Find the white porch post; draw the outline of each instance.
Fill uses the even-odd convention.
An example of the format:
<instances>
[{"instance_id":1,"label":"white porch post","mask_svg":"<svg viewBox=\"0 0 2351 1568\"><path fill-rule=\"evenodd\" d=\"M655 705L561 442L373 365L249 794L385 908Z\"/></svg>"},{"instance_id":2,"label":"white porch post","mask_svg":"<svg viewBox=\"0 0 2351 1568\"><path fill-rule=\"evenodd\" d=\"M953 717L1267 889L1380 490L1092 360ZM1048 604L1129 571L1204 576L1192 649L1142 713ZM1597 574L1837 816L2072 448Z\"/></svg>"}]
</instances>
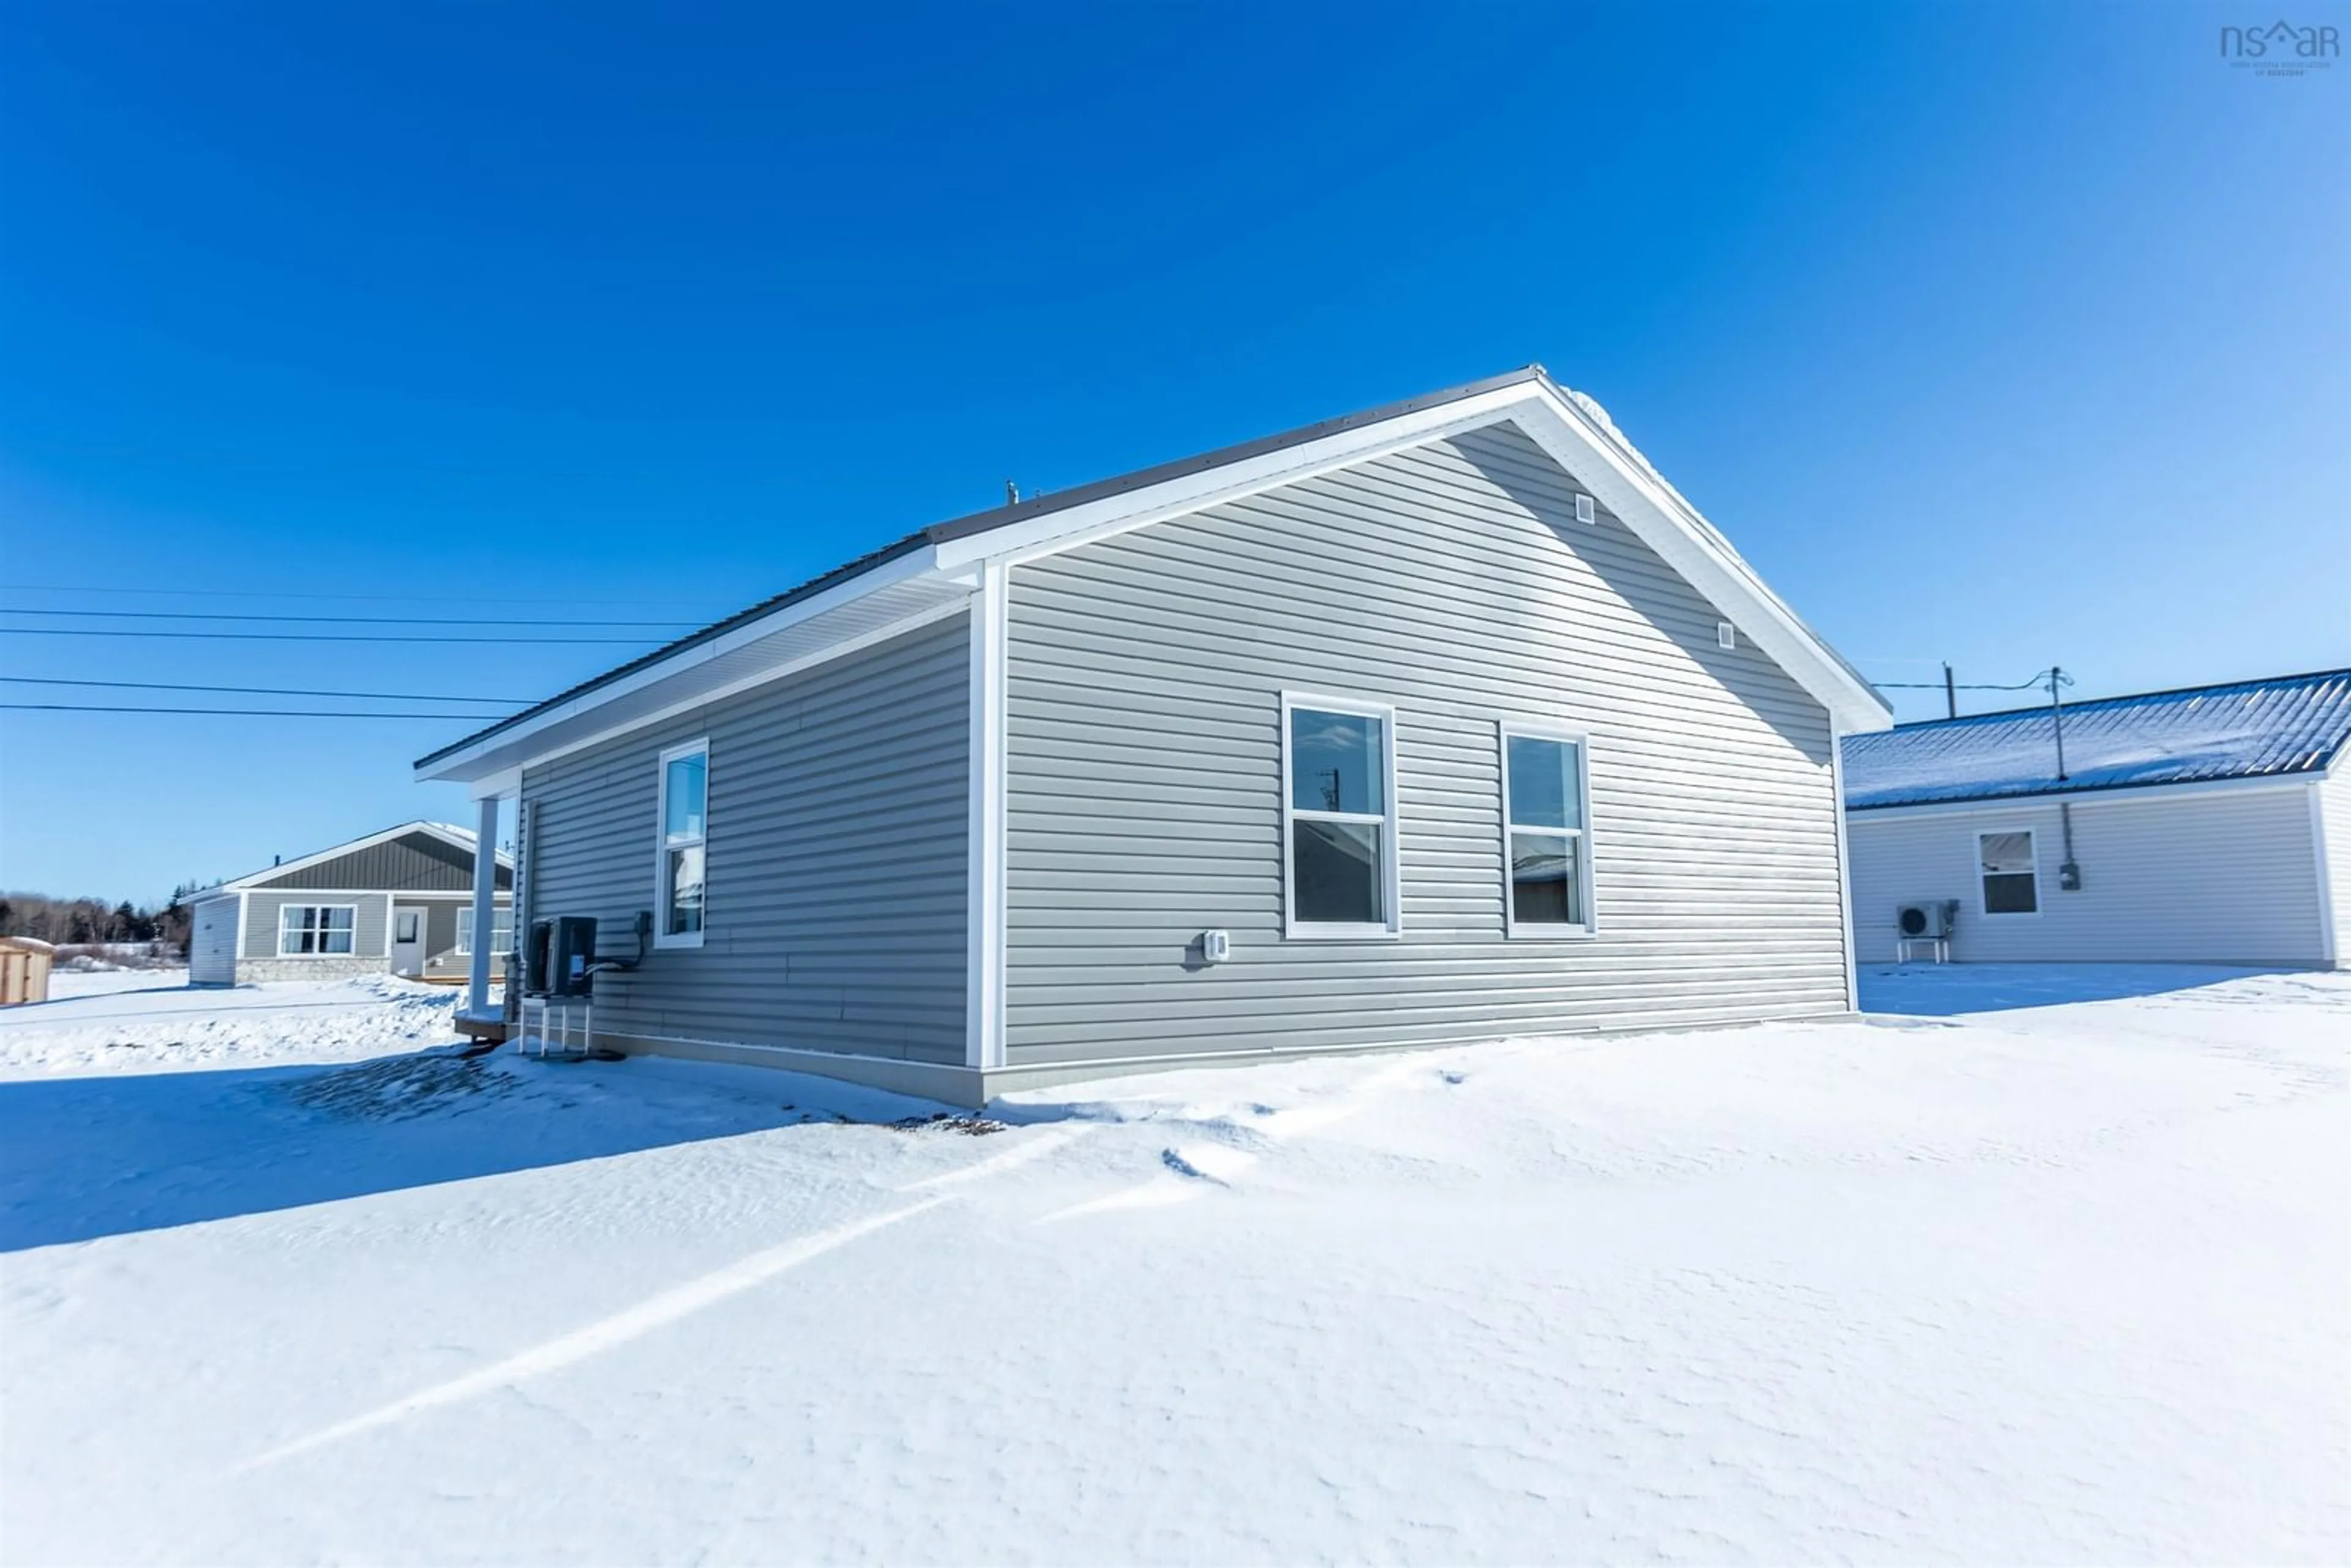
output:
<instances>
[{"instance_id":1,"label":"white porch post","mask_svg":"<svg viewBox=\"0 0 2351 1568\"><path fill-rule=\"evenodd\" d=\"M488 1016L494 940L496 857L499 798L494 794L477 800L476 850L473 887L473 938L470 960L467 1011L474 1016Z\"/></svg>"}]
</instances>

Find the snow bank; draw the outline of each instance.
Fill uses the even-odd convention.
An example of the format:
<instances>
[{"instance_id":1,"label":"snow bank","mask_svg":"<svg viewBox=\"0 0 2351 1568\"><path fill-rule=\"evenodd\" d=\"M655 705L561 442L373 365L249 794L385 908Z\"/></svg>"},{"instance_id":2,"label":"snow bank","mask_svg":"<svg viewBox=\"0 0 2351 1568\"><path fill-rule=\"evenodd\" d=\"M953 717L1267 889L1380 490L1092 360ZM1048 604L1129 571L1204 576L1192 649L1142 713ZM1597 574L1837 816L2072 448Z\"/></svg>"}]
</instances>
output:
<instances>
[{"instance_id":1,"label":"snow bank","mask_svg":"<svg viewBox=\"0 0 2351 1568\"><path fill-rule=\"evenodd\" d=\"M1012 1097L985 1137L901 1124L916 1104L800 1077L674 1062L555 1064L410 1052L358 1063L274 1065L406 1030L402 992L312 1008L243 991L136 1027L241 1040L200 1071L56 1072L78 1049L39 1040L98 1027L67 1013L12 1038L26 1070L0 1086L0 1535L16 1561L1459 1561L2338 1562L2351 1554L2351 1140L2345 1140L2351 976L2245 976L2041 1007L1946 971L1930 1016L1619 1040L1522 1040L1439 1052L1121 1080Z\"/></svg>"},{"instance_id":2,"label":"snow bank","mask_svg":"<svg viewBox=\"0 0 2351 1568\"><path fill-rule=\"evenodd\" d=\"M456 1040L451 1020L461 992L380 976L321 982L284 982L242 988L234 992L189 987L184 969L56 974L49 1001L0 1011L0 1075L152 1071L354 1060Z\"/></svg>"}]
</instances>

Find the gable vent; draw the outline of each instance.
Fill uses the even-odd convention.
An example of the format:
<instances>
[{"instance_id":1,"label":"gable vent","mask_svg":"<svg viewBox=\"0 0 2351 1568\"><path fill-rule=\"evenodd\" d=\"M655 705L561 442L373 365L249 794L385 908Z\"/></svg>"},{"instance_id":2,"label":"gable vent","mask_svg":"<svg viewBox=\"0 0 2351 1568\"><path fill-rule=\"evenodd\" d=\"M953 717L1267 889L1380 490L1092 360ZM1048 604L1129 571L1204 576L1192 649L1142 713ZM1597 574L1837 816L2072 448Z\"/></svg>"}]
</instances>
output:
<instances>
[{"instance_id":1,"label":"gable vent","mask_svg":"<svg viewBox=\"0 0 2351 1568\"><path fill-rule=\"evenodd\" d=\"M1592 496L1579 493L1574 497L1576 521L1586 524L1596 524L1596 508L1594 499Z\"/></svg>"},{"instance_id":2,"label":"gable vent","mask_svg":"<svg viewBox=\"0 0 2351 1568\"><path fill-rule=\"evenodd\" d=\"M1737 646L1737 632L1733 624L1726 620L1718 622L1718 641L1719 647L1725 650L1735 650Z\"/></svg>"}]
</instances>

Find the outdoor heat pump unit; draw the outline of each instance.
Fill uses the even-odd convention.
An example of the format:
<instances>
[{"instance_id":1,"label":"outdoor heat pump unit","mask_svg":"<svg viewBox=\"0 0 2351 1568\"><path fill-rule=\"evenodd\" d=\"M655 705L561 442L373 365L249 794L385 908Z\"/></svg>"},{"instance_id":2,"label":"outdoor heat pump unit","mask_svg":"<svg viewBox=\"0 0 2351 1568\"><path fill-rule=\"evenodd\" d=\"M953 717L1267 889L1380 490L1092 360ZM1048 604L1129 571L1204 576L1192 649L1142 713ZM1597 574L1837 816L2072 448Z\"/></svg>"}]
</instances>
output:
<instances>
[{"instance_id":1,"label":"outdoor heat pump unit","mask_svg":"<svg viewBox=\"0 0 2351 1568\"><path fill-rule=\"evenodd\" d=\"M1901 938L1917 940L1947 940L1952 934L1956 907L1954 901L1904 904L1898 909L1897 930Z\"/></svg>"},{"instance_id":2,"label":"outdoor heat pump unit","mask_svg":"<svg viewBox=\"0 0 2351 1568\"><path fill-rule=\"evenodd\" d=\"M590 916L562 916L531 921L525 957L525 990L531 995L559 998L584 998L591 995L597 922Z\"/></svg>"}]
</instances>

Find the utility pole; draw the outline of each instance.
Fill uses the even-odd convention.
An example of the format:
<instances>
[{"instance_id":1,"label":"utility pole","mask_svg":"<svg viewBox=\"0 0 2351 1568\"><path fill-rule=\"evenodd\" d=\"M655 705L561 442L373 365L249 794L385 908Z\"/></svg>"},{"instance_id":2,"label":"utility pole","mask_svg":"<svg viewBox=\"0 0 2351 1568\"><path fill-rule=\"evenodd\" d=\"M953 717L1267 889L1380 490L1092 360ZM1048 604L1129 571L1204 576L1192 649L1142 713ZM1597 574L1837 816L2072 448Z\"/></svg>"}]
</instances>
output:
<instances>
[{"instance_id":1,"label":"utility pole","mask_svg":"<svg viewBox=\"0 0 2351 1568\"><path fill-rule=\"evenodd\" d=\"M1956 719L1956 691L1952 667L1949 662L1944 662L1942 665L1947 701L1947 718Z\"/></svg>"},{"instance_id":2,"label":"utility pole","mask_svg":"<svg viewBox=\"0 0 2351 1568\"><path fill-rule=\"evenodd\" d=\"M2063 732L2063 710L2061 690L2065 679L2062 667L2053 665L2047 674L2052 700L2053 716L2057 764L2056 780L2063 783L2068 779L2068 772L2064 759Z\"/></svg>"}]
</instances>

